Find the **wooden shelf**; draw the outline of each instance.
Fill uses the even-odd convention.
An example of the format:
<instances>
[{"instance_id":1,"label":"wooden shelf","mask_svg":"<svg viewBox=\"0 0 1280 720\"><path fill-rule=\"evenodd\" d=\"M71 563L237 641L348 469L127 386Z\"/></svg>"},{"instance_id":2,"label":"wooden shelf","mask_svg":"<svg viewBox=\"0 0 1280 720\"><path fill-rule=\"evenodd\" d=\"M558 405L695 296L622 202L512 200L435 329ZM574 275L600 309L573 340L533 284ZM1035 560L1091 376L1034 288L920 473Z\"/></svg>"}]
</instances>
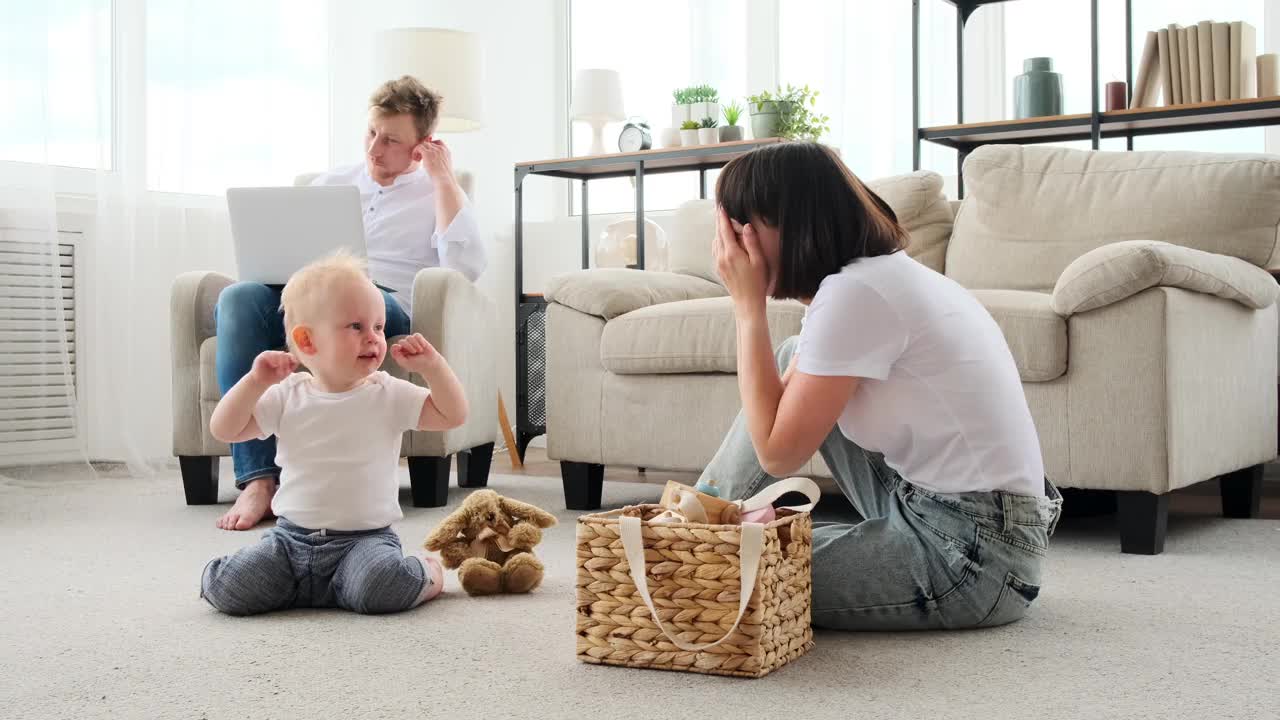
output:
<instances>
[{"instance_id":1,"label":"wooden shelf","mask_svg":"<svg viewBox=\"0 0 1280 720\"><path fill-rule=\"evenodd\" d=\"M1100 130L1103 138L1189 132L1240 127L1252 127L1280 124L1280 97L1190 104L1166 107L1130 109L1100 113ZM920 139L963 150L989 143L1025 143L1058 142L1087 139L1091 136L1092 114L1079 114L920 128Z\"/></svg>"},{"instance_id":2,"label":"wooden shelf","mask_svg":"<svg viewBox=\"0 0 1280 720\"><path fill-rule=\"evenodd\" d=\"M782 142L782 138L765 138L687 147L654 149L636 152L532 161L515 163L517 173L547 175L577 179L590 179L634 175L638 164L642 162L646 173L684 171L718 167L759 147Z\"/></svg>"}]
</instances>

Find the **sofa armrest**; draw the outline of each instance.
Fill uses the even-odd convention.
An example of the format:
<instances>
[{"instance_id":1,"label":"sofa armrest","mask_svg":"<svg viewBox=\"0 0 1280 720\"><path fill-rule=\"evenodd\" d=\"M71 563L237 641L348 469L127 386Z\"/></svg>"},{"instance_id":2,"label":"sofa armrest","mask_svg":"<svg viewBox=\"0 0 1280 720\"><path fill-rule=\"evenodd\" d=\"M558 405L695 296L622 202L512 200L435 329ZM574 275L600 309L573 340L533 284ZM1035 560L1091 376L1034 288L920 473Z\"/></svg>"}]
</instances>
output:
<instances>
[{"instance_id":1,"label":"sofa armrest","mask_svg":"<svg viewBox=\"0 0 1280 720\"><path fill-rule=\"evenodd\" d=\"M729 293L721 285L698 277L674 273L625 269L597 269L576 271L555 276L546 287L545 299L574 309L580 312L608 320L641 308L664 303L725 296Z\"/></svg>"},{"instance_id":2,"label":"sofa armrest","mask_svg":"<svg viewBox=\"0 0 1280 720\"><path fill-rule=\"evenodd\" d=\"M221 291L235 281L217 272L196 271L182 274L175 279L171 288L170 306L172 381L173 449L175 455L204 455L204 435L200 402L200 347L205 340L216 335L214 312Z\"/></svg>"},{"instance_id":3,"label":"sofa armrest","mask_svg":"<svg viewBox=\"0 0 1280 720\"><path fill-rule=\"evenodd\" d=\"M1093 250L1076 259L1063 271L1054 288L1051 305L1054 311L1064 316L1085 312L1109 305L1156 286L1179 288L1229 299L1253 309L1265 308L1276 302L1280 288L1268 272L1241 259L1157 241L1136 240L1113 243Z\"/></svg>"},{"instance_id":4,"label":"sofa armrest","mask_svg":"<svg viewBox=\"0 0 1280 720\"><path fill-rule=\"evenodd\" d=\"M495 440L498 430L497 405L498 388L497 384L498 330L497 314L492 303L479 288L458 271L444 268L428 268L419 271L415 277L413 292L412 330L423 335L446 359L465 390L469 406L468 420L463 426L441 433L415 432L411 449L414 455L444 456ZM411 380L422 384L422 378L414 375Z\"/></svg>"}]
</instances>

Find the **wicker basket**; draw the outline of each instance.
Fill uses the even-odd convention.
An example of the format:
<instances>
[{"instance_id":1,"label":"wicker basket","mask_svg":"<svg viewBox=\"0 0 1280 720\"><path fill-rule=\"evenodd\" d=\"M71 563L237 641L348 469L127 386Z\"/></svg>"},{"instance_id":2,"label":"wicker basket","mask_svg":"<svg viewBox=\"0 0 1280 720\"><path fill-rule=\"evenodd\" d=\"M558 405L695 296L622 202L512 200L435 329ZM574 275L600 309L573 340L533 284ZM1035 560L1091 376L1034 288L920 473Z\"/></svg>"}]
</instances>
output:
<instances>
[{"instance_id":1,"label":"wicker basket","mask_svg":"<svg viewBox=\"0 0 1280 720\"><path fill-rule=\"evenodd\" d=\"M808 512L789 513L766 525L659 524L646 522L666 510L662 505L644 505L579 517L577 528L577 655L583 662L760 678L808 651L813 646L810 622L812 526ZM639 536L646 567L644 571L653 611L633 578L623 539L624 530ZM751 572L751 557L740 559L740 550L757 542L761 550L751 597L740 617L742 576Z\"/></svg>"}]
</instances>

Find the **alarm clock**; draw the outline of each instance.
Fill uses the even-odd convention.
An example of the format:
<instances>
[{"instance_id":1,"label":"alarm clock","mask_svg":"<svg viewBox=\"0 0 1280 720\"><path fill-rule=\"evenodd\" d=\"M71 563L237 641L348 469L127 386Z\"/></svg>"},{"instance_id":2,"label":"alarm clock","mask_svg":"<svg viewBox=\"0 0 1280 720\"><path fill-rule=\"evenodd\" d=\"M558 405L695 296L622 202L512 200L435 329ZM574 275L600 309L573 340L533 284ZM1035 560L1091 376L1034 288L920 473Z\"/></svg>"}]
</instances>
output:
<instances>
[{"instance_id":1,"label":"alarm clock","mask_svg":"<svg viewBox=\"0 0 1280 720\"><path fill-rule=\"evenodd\" d=\"M651 149L652 145L652 138L648 124L643 121L635 121L626 123L619 136L618 145L620 151L625 153Z\"/></svg>"}]
</instances>

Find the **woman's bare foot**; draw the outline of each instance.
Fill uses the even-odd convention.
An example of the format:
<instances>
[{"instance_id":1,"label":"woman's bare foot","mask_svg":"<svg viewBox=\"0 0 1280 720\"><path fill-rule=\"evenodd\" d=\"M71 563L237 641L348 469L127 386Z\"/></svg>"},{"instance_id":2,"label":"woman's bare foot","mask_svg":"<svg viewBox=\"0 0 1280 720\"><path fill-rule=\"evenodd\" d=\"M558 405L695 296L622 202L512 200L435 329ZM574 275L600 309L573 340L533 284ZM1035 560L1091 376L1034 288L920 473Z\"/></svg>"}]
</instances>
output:
<instances>
[{"instance_id":1,"label":"woman's bare foot","mask_svg":"<svg viewBox=\"0 0 1280 720\"><path fill-rule=\"evenodd\" d=\"M276 489L276 478L271 475L250 481L241 492L231 509L217 520L216 525L219 529L239 531L250 530L270 513L271 501Z\"/></svg>"}]
</instances>

